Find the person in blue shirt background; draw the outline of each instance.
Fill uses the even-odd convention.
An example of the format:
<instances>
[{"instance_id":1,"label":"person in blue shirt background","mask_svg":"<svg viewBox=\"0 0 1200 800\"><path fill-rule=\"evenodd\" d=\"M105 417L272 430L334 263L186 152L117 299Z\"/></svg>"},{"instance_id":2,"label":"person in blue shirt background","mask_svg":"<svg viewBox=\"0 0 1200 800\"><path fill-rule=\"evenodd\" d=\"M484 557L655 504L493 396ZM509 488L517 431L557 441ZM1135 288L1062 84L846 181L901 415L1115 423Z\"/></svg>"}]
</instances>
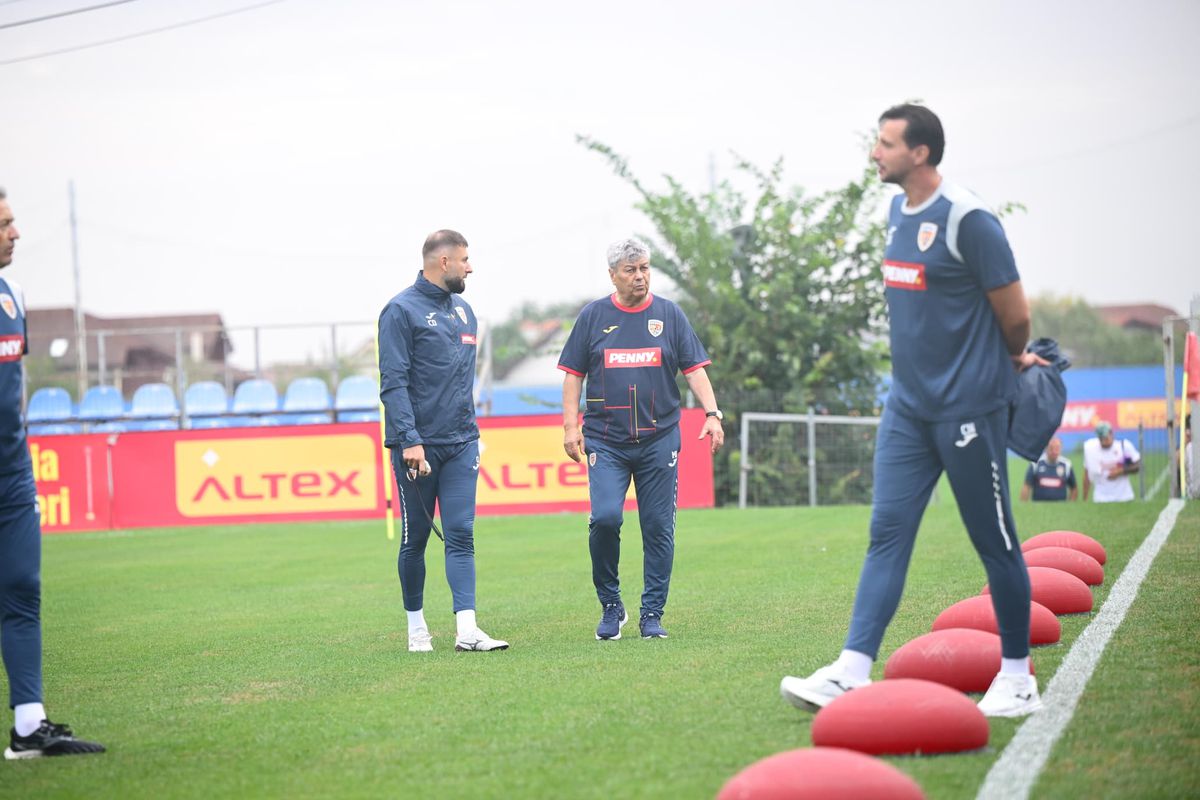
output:
<instances>
[{"instance_id":1,"label":"person in blue shirt background","mask_svg":"<svg viewBox=\"0 0 1200 800\"><path fill-rule=\"evenodd\" d=\"M904 189L891 201L883 273L889 320L893 383L877 435L874 468L875 483L868 552L863 565L846 642L839 660L804 679L788 676L781 681L780 694L798 708L816 711L844 692L870 683L870 672L885 631L899 603L921 516L943 471L947 474L966 529L987 573L1002 646L1000 670L978 707L988 716L1023 716L1042 707L1029 664L1030 584L1012 516L1006 469L1007 416L1016 388L1016 372L1046 361L1025 350L1031 327L1029 309L1009 244L997 217L972 194L944 180L937 170L946 145L940 119L924 106L905 104L888 109L880 117L878 139L872 154L882 180Z\"/></svg>"},{"instance_id":2,"label":"person in blue shirt background","mask_svg":"<svg viewBox=\"0 0 1200 800\"><path fill-rule=\"evenodd\" d=\"M0 277L0 647L9 683L9 705L14 711L14 725L10 732L10 744L4 753L7 760L104 752L103 745L74 738L69 726L48 721L43 703L41 601L41 528L34 476L22 416L23 381L21 359L28 351L24 297L19 286ZM19 232L5 191L0 188L0 270L12 264Z\"/></svg>"},{"instance_id":3,"label":"person in blue shirt background","mask_svg":"<svg viewBox=\"0 0 1200 800\"><path fill-rule=\"evenodd\" d=\"M1062 442L1057 436L1048 443L1044 455L1036 462L1029 465L1021 491L1021 500L1026 501L1076 501L1078 494L1077 483L1070 460L1061 456Z\"/></svg>"},{"instance_id":4,"label":"person in blue shirt background","mask_svg":"<svg viewBox=\"0 0 1200 800\"><path fill-rule=\"evenodd\" d=\"M423 247L423 266L414 284L387 302L379 319L380 389L385 415L385 446L391 449L391 459L399 492L402 532L398 568L408 622L410 652L432 651L432 638L423 613L425 557L435 506L439 507L444 529L445 569L453 600L457 632L456 651L491 651L507 649L509 643L489 637L476 625L476 583L473 535L480 450L473 395L478 324L471 307L461 297L472 269L464 236L454 230L440 230L428 235Z\"/></svg>"},{"instance_id":5,"label":"person in blue shirt background","mask_svg":"<svg viewBox=\"0 0 1200 800\"><path fill-rule=\"evenodd\" d=\"M722 415L705 368L711 361L679 306L650 292L650 250L641 242L627 238L608 247L607 261L614 294L588 304L580 313L557 364L565 373L563 392L564 450L576 463L587 456L590 500L589 539L594 584L603 612L596 633L597 640L617 640L628 617L620 596L618 568L624 502L631 478L635 485L644 552L644 580L639 627L642 638L667 638L661 623L672 571L680 441L680 396L675 374L682 372L691 390L707 413L699 438L709 437L713 454L723 445ZM586 376L586 408L582 430L577 419Z\"/></svg>"}]
</instances>

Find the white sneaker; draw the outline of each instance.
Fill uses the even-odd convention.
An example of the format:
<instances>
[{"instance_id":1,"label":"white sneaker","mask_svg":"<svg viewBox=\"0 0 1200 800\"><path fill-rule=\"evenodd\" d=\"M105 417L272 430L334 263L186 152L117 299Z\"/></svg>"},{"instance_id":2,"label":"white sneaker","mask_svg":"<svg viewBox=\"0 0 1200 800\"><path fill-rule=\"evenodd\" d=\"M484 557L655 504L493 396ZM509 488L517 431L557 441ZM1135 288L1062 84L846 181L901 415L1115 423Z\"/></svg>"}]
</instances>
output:
<instances>
[{"instance_id":1,"label":"white sneaker","mask_svg":"<svg viewBox=\"0 0 1200 800\"><path fill-rule=\"evenodd\" d=\"M490 651L507 649L510 644L501 640L493 639L477 627L474 632L465 637L459 636L456 640L455 651Z\"/></svg>"},{"instance_id":2,"label":"white sneaker","mask_svg":"<svg viewBox=\"0 0 1200 800\"><path fill-rule=\"evenodd\" d=\"M782 679L780 686L780 692L783 698L799 709L817 712L830 702L848 691L871 684L869 679L864 681L851 677L835 663L819 669L807 678L787 676Z\"/></svg>"},{"instance_id":3,"label":"white sneaker","mask_svg":"<svg viewBox=\"0 0 1200 800\"><path fill-rule=\"evenodd\" d=\"M418 628L409 633L408 646L409 652L433 652L431 633L425 628Z\"/></svg>"},{"instance_id":4,"label":"white sneaker","mask_svg":"<svg viewBox=\"0 0 1200 800\"><path fill-rule=\"evenodd\" d=\"M1039 694L1035 677L1031 675L1023 675L999 673L995 677L988 690L978 705L985 716L994 717L1018 717L1027 715L1040 710L1043 706Z\"/></svg>"}]
</instances>

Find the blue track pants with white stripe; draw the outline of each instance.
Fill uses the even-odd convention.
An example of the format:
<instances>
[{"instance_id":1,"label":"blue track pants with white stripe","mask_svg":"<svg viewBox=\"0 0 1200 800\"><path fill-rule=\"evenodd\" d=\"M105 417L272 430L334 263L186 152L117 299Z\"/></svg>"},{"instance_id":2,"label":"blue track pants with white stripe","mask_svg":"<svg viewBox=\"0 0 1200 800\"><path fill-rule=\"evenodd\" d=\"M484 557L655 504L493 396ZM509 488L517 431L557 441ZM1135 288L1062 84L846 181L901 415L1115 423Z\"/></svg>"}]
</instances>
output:
<instances>
[{"instance_id":1,"label":"blue track pants with white stripe","mask_svg":"<svg viewBox=\"0 0 1200 800\"><path fill-rule=\"evenodd\" d=\"M874 460L874 498L870 528L870 543L860 578L845 648L876 658L884 632L899 604L921 517L940 474L946 472L965 526L986 571L1005 658L1023 658L1029 654L1030 618L1030 584L1012 516L1007 479L1007 407L986 415L949 422L927 422L911 419L888 408L884 412L878 432Z\"/></svg>"},{"instance_id":2,"label":"blue track pants with white stripe","mask_svg":"<svg viewBox=\"0 0 1200 800\"><path fill-rule=\"evenodd\" d=\"M391 449L391 460L399 491L399 508L401 519L401 544L398 556L398 568L405 610L412 611L422 610L426 572L425 551L431 532L430 516L440 512L445 554L445 572L451 590L454 612L475 609L476 576L473 540L479 461L479 444L477 439L461 444L424 446L425 456L432 469L431 474L410 481L401 448Z\"/></svg>"}]
</instances>

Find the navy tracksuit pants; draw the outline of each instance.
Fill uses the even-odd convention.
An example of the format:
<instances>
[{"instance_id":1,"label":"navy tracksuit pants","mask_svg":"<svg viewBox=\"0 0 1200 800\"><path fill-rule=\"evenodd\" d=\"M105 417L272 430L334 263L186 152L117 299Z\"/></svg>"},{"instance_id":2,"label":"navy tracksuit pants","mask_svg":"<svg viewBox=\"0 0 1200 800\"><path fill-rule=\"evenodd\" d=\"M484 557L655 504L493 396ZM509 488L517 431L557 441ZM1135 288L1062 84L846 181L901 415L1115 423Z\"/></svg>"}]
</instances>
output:
<instances>
[{"instance_id":1,"label":"navy tracksuit pants","mask_svg":"<svg viewBox=\"0 0 1200 800\"><path fill-rule=\"evenodd\" d=\"M589 521L589 544L592 562L593 580L599 600L603 605L620 601L618 569L624 500L632 477L635 486L643 545L644 588L641 604L641 615L652 613L661 616L666 604L673 563L675 520L677 500L678 465L681 436L678 426L645 444L611 445L594 438L586 440L591 514Z\"/></svg>"},{"instance_id":2,"label":"navy tracksuit pants","mask_svg":"<svg viewBox=\"0 0 1200 800\"><path fill-rule=\"evenodd\" d=\"M473 539L479 459L479 441L473 440L465 443L450 445L424 445L425 455L432 469L431 475L410 480L400 446L391 450L391 458L399 493L399 507L402 531L398 562L398 569L406 611L423 609L423 594L426 574L425 551L431 532L430 517L440 511L442 532L445 537L445 571L452 594L454 612L475 609L475 569Z\"/></svg>"},{"instance_id":3,"label":"navy tracksuit pants","mask_svg":"<svg viewBox=\"0 0 1200 800\"><path fill-rule=\"evenodd\" d=\"M42 701L42 652L40 614L40 571L41 549L40 515L36 499L36 487L31 469L26 469L19 472L0 476L0 647L9 682L9 707Z\"/></svg>"},{"instance_id":4,"label":"navy tracksuit pants","mask_svg":"<svg viewBox=\"0 0 1200 800\"><path fill-rule=\"evenodd\" d=\"M965 526L986 571L1005 658L1023 658L1029 654L1030 618L1030 584L1012 516L1007 479L1007 407L986 415L950 422L921 422L888 410L884 411L878 433L874 461L874 498L870 528L870 543L860 577L846 648L876 658L885 629L898 607L919 524L932 491L943 470L948 476Z\"/></svg>"}]
</instances>

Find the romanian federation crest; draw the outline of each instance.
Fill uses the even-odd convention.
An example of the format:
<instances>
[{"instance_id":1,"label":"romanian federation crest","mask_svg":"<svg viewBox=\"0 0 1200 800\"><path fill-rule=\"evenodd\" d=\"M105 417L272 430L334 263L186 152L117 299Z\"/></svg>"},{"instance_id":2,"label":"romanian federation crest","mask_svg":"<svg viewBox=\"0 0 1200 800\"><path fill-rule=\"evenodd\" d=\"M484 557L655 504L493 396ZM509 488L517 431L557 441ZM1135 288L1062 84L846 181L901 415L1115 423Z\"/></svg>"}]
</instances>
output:
<instances>
[{"instance_id":1,"label":"romanian federation crest","mask_svg":"<svg viewBox=\"0 0 1200 800\"><path fill-rule=\"evenodd\" d=\"M464 308L460 306L456 306L455 311L458 317L459 317L463 324L469 324L469 321L466 312Z\"/></svg>"},{"instance_id":2,"label":"romanian federation crest","mask_svg":"<svg viewBox=\"0 0 1200 800\"><path fill-rule=\"evenodd\" d=\"M663 331L664 324L662 320L653 319L649 319L647 323L648 332L649 332L651 336L656 337L660 336Z\"/></svg>"},{"instance_id":3,"label":"romanian federation crest","mask_svg":"<svg viewBox=\"0 0 1200 800\"><path fill-rule=\"evenodd\" d=\"M932 245L936 238L938 230L938 224L929 222L924 222L920 225L917 237L917 241L918 247L921 252L927 251Z\"/></svg>"},{"instance_id":4,"label":"romanian federation crest","mask_svg":"<svg viewBox=\"0 0 1200 800\"><path fill-rule=\"evenodd\" d=\"M12 296L6 293L0 293L0 308L12 319L16 319L17 315L17 310L15 302Z\"/></svg>"},{"instance_id":5,"label":"romanian federation crest","mask_svg":"<svg viewBox=\"0 0 1200 800\"><path fill-rule=\"evenodd\" d=\"M596 463L597 459L597 453L594 451L588 454L588 463L590 467L594 467Z\"/></svg>"}]
</instances>

